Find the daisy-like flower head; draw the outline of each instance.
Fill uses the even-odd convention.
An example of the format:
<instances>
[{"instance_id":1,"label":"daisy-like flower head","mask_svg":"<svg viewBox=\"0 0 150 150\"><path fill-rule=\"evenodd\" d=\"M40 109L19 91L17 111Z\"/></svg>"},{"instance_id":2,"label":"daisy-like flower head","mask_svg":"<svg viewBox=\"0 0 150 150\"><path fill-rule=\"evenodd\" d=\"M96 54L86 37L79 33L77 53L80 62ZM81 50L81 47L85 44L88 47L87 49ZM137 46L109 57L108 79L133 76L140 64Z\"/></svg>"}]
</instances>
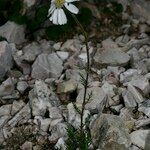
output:
<instances>
[{"instance_id":1,"label":"daisy-like flower head","mask_svg":"<svg viewBox=\"0 0 150 150\"><path fill-rule=\"evenodd\" d=\"M78 1L80 0L51 0L51 4L50 8L48 12L48 17L50 17L50 21L54 22L52 23L58 25L63 25L67 23L67 19L64 11L63 8L64 7L71 12L71 13L76 14L80 11L79 10L75 5L71 4L73 2Z\"/></svg>"}]
</instances>

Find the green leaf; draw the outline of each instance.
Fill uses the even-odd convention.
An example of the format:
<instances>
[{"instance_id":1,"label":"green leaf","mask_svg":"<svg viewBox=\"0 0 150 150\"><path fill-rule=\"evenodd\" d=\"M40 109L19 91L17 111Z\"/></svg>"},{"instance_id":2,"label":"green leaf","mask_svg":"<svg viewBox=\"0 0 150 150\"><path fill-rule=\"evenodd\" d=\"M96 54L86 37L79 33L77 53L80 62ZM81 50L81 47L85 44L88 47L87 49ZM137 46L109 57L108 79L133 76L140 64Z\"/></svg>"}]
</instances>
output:
<instances>
[{"instance_id":1,"label":"green leaf","mask_svg":"<svg viewBox=\"0 0 150 150\"><path fill-rule=\"evenodd\" d=\"M47 18L48 11L49 7L48 5L45 5L41 6L41 7L37 9L36 14L36 18L37 22L41 23L42 22L46 20Z\"/></svg>"},{"instance_id":2,"label":"green leaf","mask_svg":"<svg viewBox=\"0 0 150 150\"><path fill-rule=\"evenodd\" d=\"M1 11L5 10L7 2L6 0L0 0L0 11Z\"/></svg>"},{"instance_id":3,"label":"green leaf","mask_svg":"<svg viewBox=\"0 0 150 150\"><path fill-rule=\"evenodd\" d=\"M122 4L118 4L118 2L115 6L114 12L115 11L117 13L122 13L123 12L123 8Z\"/></svg>"},{"instance_id":4,"label":"green leaf","mask_svg":"<svg viewBox=\"0 0 150 150\"><path fill-rule=\"evenodd\" d=\"M9 16L9 20L13 21L18 24L26 24L27 19L26 16L24 16L20 14L11 14L13 15Z\"/></svg>"},{"instance_id":5,"label":"green leaf","mask_svg":"<svg viewBox=\"0 0 150 150\"><path fill-rule=\"evenodd\" d=\"M79 21L84 24L86 24L86 25L90 23L92 18L92 13L90 9L88 8L81 8L80 13L78 16Z\"/></svg>"}]
</instances>

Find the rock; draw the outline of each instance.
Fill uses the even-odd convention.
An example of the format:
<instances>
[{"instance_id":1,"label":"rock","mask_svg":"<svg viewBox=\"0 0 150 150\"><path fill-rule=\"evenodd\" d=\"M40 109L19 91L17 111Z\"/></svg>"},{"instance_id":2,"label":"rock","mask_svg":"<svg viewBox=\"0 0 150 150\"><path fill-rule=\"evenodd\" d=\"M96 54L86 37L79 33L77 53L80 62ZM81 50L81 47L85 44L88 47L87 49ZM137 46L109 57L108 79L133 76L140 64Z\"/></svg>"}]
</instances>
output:
<instances>
[{"instance_id":1,"label":"rock","mask_svg":"<svg viewBox=\"0 0 150 150\"><path fill-rule=\"evenodd\" d=\"M2 26L0 28L0 36L6 38L8 42L18 44L23 44L21 43L25 42L25 26L23 25L19 25L13 22L9 21L7 22Z\"/></svg>"},{"instance_id":2,"label":"rock","mask_svg":"<svg viewBox=\"0 0 150 150\"><path fill-rule=\"evenodd\" d=\"M29 44L23 48L24 56L23 54L23 59L28 62L33 62L40 53L41 55L42 51L40 45L34 42L30 44Z\"/></svg>"},{"instance_id":3,"label":"rock","mask_svg":"<svg viewBox=\"0 0 150 150\"><path fill-rule=\"evenodd\" d=\"M106 104L107 100L107 98L106 94L102 88L98 87L91 87L93 88L88 88L87 91L86 99L88 99L91 94L91 99L86 103L85 108L90 111L93 112L97 112L95 113L102 112L103 109ZM83 101L84 91L84 89L81 89L76 99L76 104L81 106Z\"/></svg>"},{"instance_id":4,"label":"rock","mask_svg":"<svg viewBox=\"0 0 150 150\"><path fill-rule=\"evenodd\" d=\"M109 84L107 81L105 82L104 83L101 88L102 88L107 95L111 97L114 97L115 95L115 91L114 93L115 89L116 89L118 88L114 85Z\"/></svg>"},{"instance_id":5,"label":"rock","mask_svg":"<svg viewBox=\"0 0 150 150\"><path fill-rule=\"evenodd\" d=\"M23 0L24 4L29 8L35 4L36 2L36 0Z\"/></svg>"},{"instance_id":6,"label":"rock","mask_svg":"<svg viewBox=\"0 0 150 150\"><path fill-rule=\"evenodd\" d=\"M2 144L3 143L5 139L3 135L3 131L1 129L0 131L0 144Z\"/></svg>"},{"instance_id":7,"label":"rock","mask_svg":"<svg viewBox=\"0 0 150 150\"><path fill-rule=\"evenodd\" d=\"M22 124L27 123L27 122L31 117L31 112L30 107L28 102L18 113L16 113L14 117L10 120L8 122L6 126L13 128L14 127L17 125L21 125Z\"/></svg>"},{"instance_id":8,"label":"rock","mask_svg":"<svg viewBox=\"0 0 150 150\"><path fill-rule=\"evenodd\" d=\"M60 102L56 94L51 91L48 87L48 85L46 85L42 80L38 80L35 82L34 89L30 91L29 96L30 101L32 109L32 112L33 116L44 116L47 110L52 107L59 106L60 104Z\"/></svg>"},{"instance_id":9,"label":"rock","mask_svg":"<svg viewBox=\"0 0 150 150\"><path fill-rule=\"evenodd\" d=\"M130 135L132 143L142 149L144 149L145 145L146 138L150 131L150 130L139 130L132 132Z\"/></svg>"},{"instance_id":10,"label":"rock","mask_svg":"<svg viewBox=\"0 0 150 150\"><path fill-rule=\"evenodd\" d=\"M29 86L27 82L25 81L21 81L17 83L17 89L22 95L24 93Z\"/></svg>"},{"instance_id":11,"label":"rock","mask_svg":"<svg viewBox=\"0 0 150 150\"><path fill-rule=\"evenodd\" d=\"M126 33L125 35L121 36L116 39L116 43L120 46L124 46L129 42L130 38Z\"/></svg>"},{"instance_id":12,"label":"rock","mask_svg":"<svg viewBox=\"0 0 150 150\"><path fill-rule=\"evenodd\" d=\"M4 105L0 107L0 117L3 116L10 116L11 108L13 106L9 105Z\"/></svg>"},{"instance_id":13,"label":"rock","mask_svg":"<svg viewBox=\"0 0 150 150\"><path fill-rule=\"evenodd\" d=\"M66 150L66 147L65 142L63 138L59 138L59 139L56 144L55 147L57 149Z\"/></svg>"},{"instance_id":14,"label":"rock","mask_svg":"<svg viewBox=\"0 0 150 150\"><path fill-rule=\"evenodd\" d=\"M73 80L69 80L67 81L63 81L65 82L58 83L57 90L57 92L58 94L63 93L70 93L76 90L77 86L77 83Z\"/></svg>"},{"instance_id":15,"label":"rock","mask_svg":"<svg viewBox=\"0 0 150 150\"><path fill-rule=\"evenodd\" d=\"M132 78L132 79L129 83L139 89L145 94L146 94L146 95L150 93L150 85L148 79L142 76L137 76L139 77Z\"/></svg>"},{"instance_id":16,"label":"rock","mask_svg":"<svg viewBox=\"0 0 150 150\"><path fill-rule=\"evenodd\" d=\"M31 70L31 68L30 64L24 61L23 58L23 52L20 50L19 52L16 48L15 51L13 55L14 60L16 65L18 66L21 71L23 71L23 74L26 75L30 74Z\"/></svg>"},{"instance_id":17,"label":"rock","mask_svg":"<svg viewBox=\"0 0 150 150\"><path fill-rule=\"evenodd\" d=\"M116 150L115 147L119 147L119 149L124 150L124 149L128 149L130 146L131 145L130 136L126 129L125 125L123 121L120 117L114 115L104 114L100 114L93 123L92 127L91 128L91 134L94 146L97 148L103 149L104 150L108 150L108 148L113 147L114 147L113 150Z\"/></svg>"},{"instance_id":18,"label":"rock","mask_svg":"<svg viewBox=\"0 0 150 150\"><path fill-rule=\"evenodd\" d=\"M17 100L13 101L13 103L11 109L11 114L12 116L19 112L25 105L25 104L22 100L16 101Z\"/></svg>"},{"instance_id":19,"label":"rock","mask_svg":"<svg viewBox=\"0 0 150 150\"><path fill-rule=\"evenodd\" d=\"M55 43L53 46L54 49L56 50L60 50L62 43L63 42L57 42L59 43Z\"/></svg>"},{"instance_id":20,"label":"rock","mask_svg":"<svg viewBox=\"0 0 150 150\"><path fill-rule=\"evenodd\" d=\"M15 85L14 87L14 82L12 78L9 78L3 82L0 86L0 97L2 97L10 95L13 93L14 93Z\"/></svg>"},{"instance_id":21,"label":"rock","mask_svg":"<svg viewBox=\"0 0 150 150\"><path fill-rule=\"evenodd\" d=\"M1 116L0 119L0 128L3 128L4 124L5 126L6 124L9 120L11 117L6 115L5 116Z\"/></svg>"},{"instance_id":22,"label":"rock","mask_svg":"<svg viewBox=\"0 0 150 150\"><path fill-rule=\"evenodd\" d=\"M126 90L125 91L124 90L122 94L124 102L126 108L133 108L137 106L136 100L135 99L133 95L130 91Z\"/></svg>"},{"instance_id":23,"label":"rock","mask_svg":"<svg viewBox=\"0 0 150 150\"><path fill-rule=\"evenodd\" d=\"M134 117L135 119L135 114L133 113L133 109L129 108L125 108L125 107L120 110L120 115L119 115L124 121L125 125L128 130L129 133L133 131L134 129L135 131L135 121Z\"/></svg>"},{"instance_id":24,"label":"rock","mask_svg":"<svg viewBox=\"0 0 150 150\"><path fill-rule=\"evenodd\" d=\"M118 46L112 39L108 38L108 39L102 41L102 46L106 51L112 49L113 49L113 50L118 48Z\"/></svg>"},{"instance_id":25,"label":"rock","mask_svg":"<svg viewBox=\"0 0 150 150\"><path fill-rule=\"evenodd\" d=\"M64 123L58 123L57 125L53 126L53 128L49 131L51 132L51 136L49 138L50 142L52 142L56 141L60 138L64 137L64 139L67 135L67 125Z\"/></svg>"},{"instance_id":26,"label":"rock","mask_svg":"<svg viewBox=\"0 0 150 150\"><path fill-rule=\"evenodd\" d=\"M32 150L33 144L32 142L26 141L21 147L20 146L21 150Z\"/></svg>"},{"instance_id":27,"label":"rock","mask_svg":"<svg viewBox=\"0 0 150 150\"><path fill-rule=\"evenodd\" d=\"M144 101L144 100L143 96L139 93L137 89L130 84L128 84L128 90L131 94L132 93L133 96L138 104Z\"/></svg>"},{"instance_id":28,"label":"rock","mask_svg":"<svg viewBox=\"0 0 150 150\"><path fill-rule=\"evenodd\" d=\"M121 104L116 106L111 106L110 108L112 112L117 113L119 114L121 109L123 108L123 105Z\"/></svg>"},{"instance_id":29,"label":"rock","mask_svg":"<svg viewBox=\"0 0 150 150\"><path fill-rule=\"evenodd\" d=\"M7 102L6 100L10 101L9 100L11 101L14 100L18 100L20 97L19 92L15 90L12 94L8 95L2 97L2 100L5 100Z\"/></svg>"},{"instance_id":30,"label":"rock","mask_svg":"<svg viewBox=\"0 0 150 150\"><path fill-rule=\"evenodd\" d=\"M87 54L85 53L81 53L79 56L79 57L83 63L84 64L88 63L87 62Z\"/></svg>"},{"instance_id":31,"label":"rock","mask_svg":"<svg viewBox=\"0 0 150 150\"><path fill-rule=\"evenodd\" d=\"M6 41L2 41L1 43L0 41L0 78L4 77L7 71L8 71L12 68L13 64L12 55L12 50L8 43Z\"/></svg>"},{"instance_id":32,"label":"rock","mask_svg":"<svg viewBox=\"0 0 150 150\"><path fill-rule=\"evenodd\" d=\"M134 0L131 4L132 12L134 16L135 17L136 17L141 20L144 19L149 25L150 23L150 15L149 17L150 12L149 5L150 7L150 2L145 0L144 1L142 0Z\"/></svg>"},{"instance_id":33,"label":"rock","mask_svg":"<svg viewBox=\"0 0 150 150\"><path fill-rule=\"evenodd\" d=\"M135 125L137 129L143 127L143 128L149 125L150 123L150 118L145 118L147 119L141 119L136 121L135 124Z\"/></svg>"},{"instance_id":34,"label":"rock","mask_svg":"<svg viewBox=\"0 0 150 150\"><path fill-rule=\"evenodd\" d=\"M36 60L32 66L32 77L36 79L40 79L53 78L58 78L60 76L63 69L62 63L63 63L61 59L54 53L48 55L46 54L42 54L38 56Z\"/></svg>"},{"instance_id":35,"label":"rock","mask_svg":"<svg viewBox=\"0 0 150 150\"><path fill-rule=\"evenodd\" d=\"M150 131L146 137L145 145L144 150L149 150L150 148L150 142L149 144L150 138Z\"/></svg>"},{"instance_id":36,"label":"rock","mask_svg":"<svg viewBox=\"0 0 150 150\"><path fill-rule=\"evenodd\" d=\"M139 111L143 112L146 116L150 117L150 100L145 100L144 102L139 105L138 111Z\"/></svg>"},{"instance_id":37,"label":"rock","mask_svg":"<svg viewBox=\"0 0 150 150\"><path fill-rule=\"evenodd\" d=\"M62 119L63 121L63 118L61 110L57 107L53 107L49 108L49 117L54 120L55 119Z\"/></svg>"},{"instance_id":38,"label":"rock","mask_svg":"<svg viewBox=\"0 0 150 150\"><path fill-rule=\"evenodd\" d=\"M132 39L126 44L128 45L126 45L128 50L133 49L138 49L142 47L144 45L148 45L148 44L150 40L149 38L146 38L142 39L138 40L140 39Z\"/></svg>"},{"instance_id":39,"label":"rock","mask_svg":"<svg viewBox=\"0 0 150 150\"><path fill-rule=\"evenodd\" d=\"M40 116L35 116L34 119L34 123L39 126L39 129L43 132L48 132L50 124L51 124L52 120L49 118L44 119Z\"/></svg>"},{"instance_id":40,"label":"rock","mask_svg":"<svg viewBox=\"0 0 150 150\"><path fill-rule=\"evenodd\" d=\"M67 60L69 56L69 53L67 52L57 51L56 53L61 59L63 61Z\"/></svg>"},{"instance_id":41,"label":"rock","mask_svg":"<svg viewBox=\"0 0 150 150\"><path fill-rule=\"evenodd\" d=\"M80 41L75 39L70 39L68 40L64 43L62 45L60 49L62 51L70 51L75 52L80 51L80 50L82 46Z\"/></svg>"},{"instance_id":42,"label":"rock","mask_svg":"<svg viewBox=\"0 0 150 150\"><path fill-rule=\"evenodd\" d=\"M130 56L122 51L118 49L108 49L110 50L100 51L102 52L97 52L94 57L94 62L96 66L96 67L101 68L103 66L109 66L107 65L114 66L126 66L128 63L130 59Z\"/></svg>"},{"instance_id":43,"label":"rock","mask_svg":"<svg viewBox=\"0 0 150 150\"><path fill-rule=\"evenodd\" d=\"M139 73L137 69L128 69L128 70L120 74L120 81L121 83L128 82L135 76L137 76Z\"/></svg>"},{"instance_id":44,"label":"rock","mask_svg":"<svg viewBox=\"0 0 150 150\"><path fill-rule=\"evenodd\" d=\"M70 102L67 106L68 111L68 115L67 120L68 118L68 123L70 123L74 128L79 129L81 123L81 119L80 115L76 110L74 107L75 106L71 103ZM83 122L85 123L86 118L87 118L90 113L88 110L86 110L84 111Z\"/></svg>"}]
</instances>

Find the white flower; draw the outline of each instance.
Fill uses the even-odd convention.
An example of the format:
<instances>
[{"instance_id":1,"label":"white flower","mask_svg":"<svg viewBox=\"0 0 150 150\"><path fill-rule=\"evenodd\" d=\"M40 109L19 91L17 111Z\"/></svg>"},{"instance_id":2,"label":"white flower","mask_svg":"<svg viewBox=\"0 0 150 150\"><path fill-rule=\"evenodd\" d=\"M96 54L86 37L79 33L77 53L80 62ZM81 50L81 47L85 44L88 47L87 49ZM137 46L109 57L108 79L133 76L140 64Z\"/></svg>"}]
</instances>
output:
<instances>
[{"instance_id":1,"label":"white flower","mask_svg":"<svg viewBox=\"0 0 150 150\"><path fill-rule=\"evenodd\" d=\"M79 10L75 5L71 4L71 2L80 1L78 0L51 0L51 4L50 8L48 12L48 17L50 17L50 21L54 22L52 23L58 25L62 25L67 23L67 19L65 14L63 8L64 7L71 12L71 13L76 14L80 11Z\"/></svg>"}]
</instances>

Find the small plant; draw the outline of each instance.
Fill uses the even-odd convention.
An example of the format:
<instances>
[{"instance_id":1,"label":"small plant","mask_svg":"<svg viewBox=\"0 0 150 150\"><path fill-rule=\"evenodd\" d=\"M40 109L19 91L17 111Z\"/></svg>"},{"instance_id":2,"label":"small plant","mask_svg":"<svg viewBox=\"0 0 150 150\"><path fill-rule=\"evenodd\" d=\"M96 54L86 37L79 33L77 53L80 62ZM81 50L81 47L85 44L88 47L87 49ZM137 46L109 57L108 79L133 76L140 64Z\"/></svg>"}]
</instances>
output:
<instances>
[{"instance_id":1,"label":"small plant","mask_svg":"<svg viewBox=\"0 0 150 150\"><path fill-rule=\"evenodd\" d=\"M80 74L81 80L81 82L84 87L84 95L81 110L79 109L75 106L75 108L80 115L81 122L80 125L79 129L76 129L70 125L68 125L68 140L66 141L66 145L68 150L77 150L75 149L84 150L88 150L89 148L89 144L91 143L90 132L87 130L86 125L84 122L83 115L84 117L85 106L88 100L91 99L92 93L90 94L89 95L87 99L87 93L88 83L90 68L90 58L88 42L88 35L84 29L82 25L74 14L78 14L79 11L77 7L70 2L80 1L78 0L52 0L50 8L48 12L48 17L51 17L49 18L53 23L54 24L59 25L63 25L67 23L67 18L63 8L66 8L70 13L72 17L76 23L79 27L83 34L85 38L86 51L87 57L87 63L85 68L86 74L85 78L84 75Z\"/></svg>"}]
</instances>

